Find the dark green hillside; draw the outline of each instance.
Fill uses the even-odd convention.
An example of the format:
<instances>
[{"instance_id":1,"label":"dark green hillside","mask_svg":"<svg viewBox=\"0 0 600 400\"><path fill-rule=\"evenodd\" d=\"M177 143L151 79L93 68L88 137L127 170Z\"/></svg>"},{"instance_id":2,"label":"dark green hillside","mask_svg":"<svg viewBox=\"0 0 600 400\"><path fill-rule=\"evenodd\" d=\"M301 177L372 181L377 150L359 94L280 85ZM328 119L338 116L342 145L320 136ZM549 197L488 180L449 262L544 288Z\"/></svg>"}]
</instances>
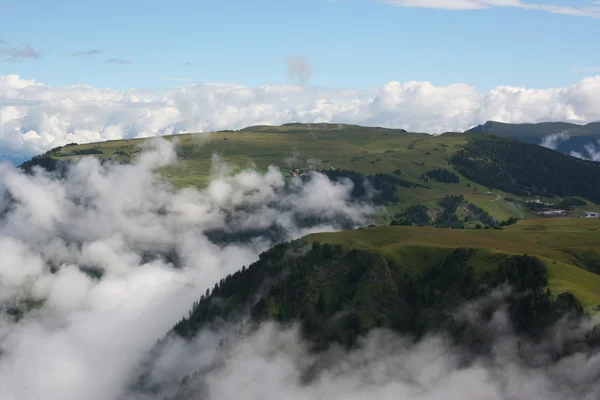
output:
<instances>
[{"instance_id":1,"label":"dark green hillside","mask_svg":"<svg viewBox=\"0 0 600 400\"><path fill-rule=\"evenodd\" d=\"M461 174L474 181L486 186L522 196L540 196L555 197L579 196L600 204L600 163L582 160L572 157L538 146L492 135L481 135L471 137L461 150L454 154L450 160L452 164Z\"/></svg>"},{"instance_id":2,"label":"dark green hillside","mask_svg":"<svg viewBox=\"0 0 600 400\"><path fill-rule=\"evenodd\" d=\"M495 231L477 237L477 242L464 239L464 244L473 242L474 248L447 247L443 244L449 231L440 229L440 238L433 241L443 247L428 246L429 257L408 254L420 248L401 241L395 245L396 235L389 235L387 240L380 235L381 228L375 228L363 237L375 243L381 238L394 253L368 248L357 248L344 238L353 232L316 235L319 239L343 238L343 245L302 240L278 245L261 255L258 261L221 281L199 299L187 318L182 319L173 329L174 333L186 338L193 337L199 330L228 320L232 322L248 311L255 322L271 319L283 322L301 321L306 335L319 347L334 341L350 346L358 336L375 327L387 327L403 332L419 335L434 329L448 328L450 311L464 301L485 295L496 286L507 283L517 287L517 292L530 291L532 297L525 296L527 302L514 309L514 323L526 334L537 334L557 320L564 305L560 302L563 297L546 288L560 288L554 282L562 273L555 268L576 268L557 265L555 260L550 271L546 262L534 255L527 256L501 251L505 247L509 250L513 239L516 246L526 242L528 233L514 228L512 232ZM566 248L555 256L559 261L578 250L565 244ZM600 278L583 271L588 277L584 285L598 285ZM571 311L581 314L583 307L578 301L572 301ZM501 250L478 247L495 237L494 245ZM420 234L418 228L401 228L408 233ZM563 231L552 231L557 240ZM543 250L543 259L547 260L548 254Z\"/></svg>"},{"instance_id":3,"label":"dark green hillside","mask_svg":"<svg viewBox=\"0 0 600 400\"><path fill-rule=\"evenodd\" d=\"M260 322L270 320L283 324L300 323L304 337L312 344L312 351L320 352L335 342L347 347L356 346L357 338L375 328L382 327L417 337L440 330L452 338L457 346L465 346L469 351L487 353L491 344L489 332L477 325L489 322L499 307L505 307L515 330L522 337L537 340L562 317L580 318L600 304L600 275L593 274L597 255L585 249L598 247L600 238L593 233L599 228L600 221L576 219L554 219L544 225L533 221L520 221L501 230L459 230L412 227L381 227L312 235L294 242L280 244L260 255L258 261L223 279L199 297L186 317L180 320L165 338L173 334L190 341L202 330L231 326L251 332ZM583 338L568 338L552 357L557 359L588 346L600 345L600 327ZM472 310L475 325L455 312L466 302L484 298L499 290L505 294ZM134 390L155 392L160 390L149 381L151 371L143 370ZM458 199L447 199L445 207L456 207ZM161 339L152 354L156 354L166 341ZM500 289L506 284L515 289L511 292ZM143 365L152 366L151 358Z\"/></svg>"},{"instance_id":4,"label":"dark green hillside","mask_svg":"<svg viewBox=\"0 0 600 400\"><path fill-rule=\"evenodd\" d=\"M48 153L42 155L36 156L20 165L20 169L21 168L28 173L31 173L33 168L37 166L42 168L48 171L59 171L63 169L68 167L68 163L66 161L54 158Z\"/></svg>"},{"instance_id":5,"label":"dark green hillside","mask_svg":"<svg viewBox=\"0 0 600 400\"><path fill-rule=\"evenodd\" d=\"M600 122L596 122L583 125L561 122L549 122L530 124L512 124L489 121L484 124L474 127L466 131L468 133L488 133L500 136L507 137L534 144L540 145L544 138L550 135L562 134L566 136L555 142L556 150L568 154L573 151L586 155L585 146L600 139Z\"/></svg>"}]
</instances>

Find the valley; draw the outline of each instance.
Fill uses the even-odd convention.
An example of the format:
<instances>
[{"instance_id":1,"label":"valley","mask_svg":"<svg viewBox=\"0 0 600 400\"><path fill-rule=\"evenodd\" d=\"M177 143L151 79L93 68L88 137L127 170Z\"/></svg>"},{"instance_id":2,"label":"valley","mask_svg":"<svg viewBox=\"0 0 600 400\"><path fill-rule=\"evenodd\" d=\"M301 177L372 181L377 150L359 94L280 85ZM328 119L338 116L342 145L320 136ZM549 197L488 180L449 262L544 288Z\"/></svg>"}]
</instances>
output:
<instances>
[{"instance_id":1,"label":"valley","mask_svg":"<svg viewBox=\"0 0 600 400\"><path fill-rule=\"evenodd\" d=\"M418 0L210 1L0 1L0 400L600 400L600 51L600 0Z\"/></svg>"},{"instance_id":2,"label":"valley","mask_svg":"<svg viewBox=\"0 0 600 400\"><path fill-rule=\"evenodd\" d=\"M300 337L316 358L338 345L355 352L364 338L381 329L419 341L433 334L447 335L453 346L471 357L483 357L497 342L485 331L496 313L502 313L515 340L527 342L547 337L561 321L594 326L600 307L600 218L588 218L598 211L600 164L572 157L540 146L508 138L475 132L434 135L373 127L333 124L289 124L281 126L257 126L239 130L166 136L166 143L147 138L58 147L23 164L20 169L30 176L47 173L58 182L77 182L90 168L112 176L142 167L145 154L173 151L176 159L151 167L145 180L169 202L146 209L154 219L169 225L183 213L188 215L183 226L215 255L232 248L255 251L256 243L268 244L252 263L239 264L195 295L186 316L161 333L130 377L129 392L144 398L186 399L203 392L206 378L221 367L217 360L272 322L280 329L298 326ZM191 347L205 335L221 336L213 361L177 367L171 351L172 342ZM142 263L162 262L184 272L191 258L177 241L156 249L140 251ZM580 351L591 355L600 343L600 327L569 336L555 356L558 361ZM17 322L45 306L44 299L25 299L25 308L12 310ZM109 268L88 266L79 270L101 283L113 273ZM201 218L195 227L194 209L202 215L209 210L223 222ZM173 376L156 375L164 356ZM471 317L480 322L458 318L462 308L475 307ZM533 353L517 356L525 363L533 362ZM135 203L127 201L127 216L136 209ZM187 243L189 232L178 238ZM73 207L79 207L80 199L75 197ZM185 198L185 209L176 205ZM127 188L120 195L127 199Z\"/></svg>"}]
</instances>

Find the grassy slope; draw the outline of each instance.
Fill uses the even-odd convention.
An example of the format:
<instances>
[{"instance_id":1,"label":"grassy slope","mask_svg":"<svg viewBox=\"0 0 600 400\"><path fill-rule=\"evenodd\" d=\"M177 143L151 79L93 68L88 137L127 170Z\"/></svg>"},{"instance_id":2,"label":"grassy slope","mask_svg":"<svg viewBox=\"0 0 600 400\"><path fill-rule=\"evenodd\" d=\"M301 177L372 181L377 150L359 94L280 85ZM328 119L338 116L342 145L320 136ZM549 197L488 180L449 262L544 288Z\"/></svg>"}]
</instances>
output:
<instances>
[{"instance_id":1,"label":"grassy slope","mask_svg":"<svg viewBox=\"0 0 600 400\"><path fill-rule=\"evenodd\" d=\"M367 174L380 173L392 174L395 169L401 169L403 179L423 183L419 178L425 171L438 167L453 170L447 160L467 139L468 135L455 133L438 136L380 128L370 128L348 125L324 124L292 124L279 127L267 126L253 127L235 132L217 132L210 134L189 134L164 137L178 142L184 159L176 165L163 170L163 175L177 187L206 185L210 178L211 156L216 153L225 161L241 168L251 165L263 170L272 164L285 168L305 167L310 161L318 168L346 168ZM490 196L488 189L461 176L461 183L449 184L431 181L426 184L432 189L417 189L399 188L399 206L389 208L390 215L410 204L425 202L433 205L447 194L462 194L469 201L485 209L492 215L502 220L512 216L523 217L527 215L523 209L505 201L503 192L494 191ZM103 159L112 158L124 160L138 152L142 140L120 140L107 142L66 147L51 157L59 159L74 159L80 156L63 156L69 152L97 147L104 153L95 156Z\"/></svg>"},{"instance_id":2,"label":"grassy slope","mask_svg":"<svg viewBox=\"0 0 600 400\"><path fill-rule=\"evenodd\" d=\"M381 227L334 233L324 233L311 235L310 240L325 243L340 244L351 248L372 250L383 253L414 274L418 274L442 260L455 247L470 247L478 249L477 255L472 261L479 274L497 265L497 260L494 256L498 254L521 254L526 253L540 257L548 267L550 275L550 287L553 292L571 291L575 295L588 307L600 306L600 276L578 267L585 256L594 251L596 260L600 258L600 253L596 249L600 249L600 221L580 219L564 218L560 219L525 220L503 230L455 230L424 227Z\"/></svg>"}]
</instances>

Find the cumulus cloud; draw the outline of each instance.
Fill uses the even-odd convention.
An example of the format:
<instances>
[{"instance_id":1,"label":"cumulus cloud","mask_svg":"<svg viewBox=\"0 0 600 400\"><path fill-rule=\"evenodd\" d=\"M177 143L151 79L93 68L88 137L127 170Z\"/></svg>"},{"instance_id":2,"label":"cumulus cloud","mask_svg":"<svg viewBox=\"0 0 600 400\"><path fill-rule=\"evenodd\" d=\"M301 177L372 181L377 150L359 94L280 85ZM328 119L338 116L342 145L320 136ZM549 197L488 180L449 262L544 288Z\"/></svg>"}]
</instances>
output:
<instances>
[{"instance_id":1,"label":"cumulus cloud","mask_svg":"<svg viewBox=\"0 0 600 400\"><path fill-rule=\"evenodd\" d=\"M543 138L540 144L542 146L553 150L557 150L556 149L560 143L565 141L569 139L570 135L565 131L566 132L561 132L553 134L548 135Z\"/></svg>"},{"instance_id":2,"label":"cumulus cloud","mask_svg":"<svg viewBox=\"0 0 600 400\"><path fill-rule=\"evenodd\" d=\"M475 87L461 83L438 87L429 82L390 82L379 88L369 90L331 89L295 85L265 86L254 88L239 85L201 83L170 90L157 91L133 89L125 90L100 89L84 85L53 87L14 75L0 77L0 153L12 155L32 155L69 142L81 143L115 139L153 136L224 129L238 129L251 125L296 122L329 122L384 126L431 133L464 130L489 120L517 123L561 120L582 123L600 120L600 76L586 78L570 86L540 90L515 87L497 87L485 93L478 92Z\"/></svg>"},{"instance_id":3,"label":"cumulus cloud","mask_svg":"<svg viewBox=\"0 0 600 400\"><path fill-rule=\"evenodd\" d=\"M91 157L82 159L60 177L39 170L29 176L6 164L0 164L0 249L3 258L0 264L0 397L4 400L45 399L49 400L90 399L115 399L123 389L139 360L169 328L186 313L193 301L215 282L256 259L273 242L259 234L227 244L209 239L208 232L220 229L232 233L277 227L279 234L278 240L290 240L311 231L339 229L338 219L357 227L369 222L374 209L366 204L355 204L349 200L350 185L332 182L318 174L303 182L298 179L286 182L277 168L271 167L265 174L246 169L232 176L216 164L212 182L203 190L188 188L176 190L161 180L155 169L176 162L176 151L170 142L155 138L132 164L103 164ZM318 222L312 225L300 224L306 218Z\"/></svg>"},{"instance_id":4,"label":"cumulus cloud","mask_svg":"<svg viewBox=\"0 0 600 400\"><path fill-rule=\"evenodd\" d=\"M386 3L395 6L443 9L454 10L476 10L487 9L495 7L507 7L549 12L555 14L560 14L581 17L600 18L600 8L596 2L591 4L579 1L580 4L571 4L568 6L559 5L551 3L536 3L518 0L379 0L379 2Z\"/></svg>"}]
</instances>

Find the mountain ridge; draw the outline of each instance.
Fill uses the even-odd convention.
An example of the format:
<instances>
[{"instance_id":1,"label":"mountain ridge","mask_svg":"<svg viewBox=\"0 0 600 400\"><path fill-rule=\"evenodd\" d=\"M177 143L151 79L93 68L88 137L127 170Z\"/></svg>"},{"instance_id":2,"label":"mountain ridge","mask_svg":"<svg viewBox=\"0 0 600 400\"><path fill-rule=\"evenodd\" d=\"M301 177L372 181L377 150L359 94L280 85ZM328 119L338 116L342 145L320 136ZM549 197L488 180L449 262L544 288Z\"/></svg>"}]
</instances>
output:
<instances>
[{"instance_id":1,"label":"mountain ridge","mask_svg":"<svg viewBox=\"0 0 600 400\"><path fill-rule=\"evenodd\" d=\"M225 131L202 134L185 134L163 137L169 141L174 141L180 161L159 170L164 179L177 187L194 186L203 187L209 184L214 164L213 155L218 154L219 160L238 170L250 167L265 172L270 165L276 165L286 177L294 170L347 171L367 177L388 175L387 181L395 181L397 189L386 205L389 217L403 212L410 206L420 204L435 208L444 197L450 195L463 196L466 201L484 210L499 221L515 218L534 217L535 212L527 208L523 202L510 202L505 199L517 196L532 198L549 196L548 202L559 203L561 199L553 200L555 196L581 196L590 200L598 200L593 189L578 190L590 185L590 180L600 169L600 163L583 164L576 159L513 139L481 133L448 133L440 135L431 135L384 128L337 124L293 124L281 126L256 126L237 131ZM22 169L30 172L35 165L64 174L69 164L83 157L96 157L102 162L129 163L142 151L140 146L147 138L57 147L23 164ZM465 165L484 160L493 155L495 170L478 175ZM534 173L538 182L521 180L518 186L507 184L518 179L517 172L532 170L532 166L524 164L537 159ZM583 215L583 211L600 211L600 207L589 202L568 212L575 216ZM561 168L581 169L581 173L567 179L561 173ZM577 189L558 192L550 189L558 185L573 187ZM489 153L501 142L502 154ZM491 168L484 163L476 168Z\"/></svg>"},{"instance_id":2,"label":"mountain ridge","mask_svg":"<svg viewBox=\"0 0 600 400\"><path fill-rule=\"evenodd\" d=\"M471 132L475 133L484 132L502 135L508 135L513 132L521 133L526 132L542 136L563 131L569 129L580 134L594 134L600 132L600 121L596 121L583 124L578 124L570 122L557 121L551 122L525 123L505 123L488 119L485 123L477 125L465 131L467 133Z\"/></svg>"},{"instance_id":3,"label":"mountain ridge","mask_svg":"<svg viewBox=\"0 0 600 400\"><path fill-rule=\"evenodd\" d=\"M495 121L487 121L486 123L476 126L465 131L470 134L487 133L515 139L529 143L541 145L561 152L567 154L582 158L586 158L596 161L600 161L600 121L588 123L584 125L564 122L516 123L503 123Z\"/></svg>"}]
</instances>

